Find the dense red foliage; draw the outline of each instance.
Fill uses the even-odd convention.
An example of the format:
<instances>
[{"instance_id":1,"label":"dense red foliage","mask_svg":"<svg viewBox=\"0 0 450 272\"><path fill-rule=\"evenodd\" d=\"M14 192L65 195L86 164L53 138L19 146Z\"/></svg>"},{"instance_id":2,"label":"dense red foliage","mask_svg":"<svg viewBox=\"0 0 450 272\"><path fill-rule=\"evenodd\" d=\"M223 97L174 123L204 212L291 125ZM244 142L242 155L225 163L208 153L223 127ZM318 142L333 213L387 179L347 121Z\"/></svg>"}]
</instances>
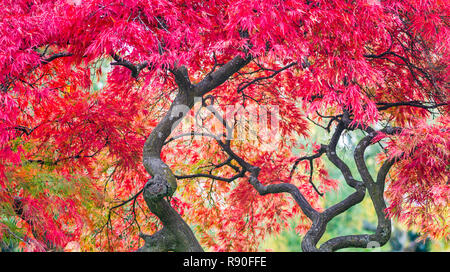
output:
<instances>
[{"instance_id":1,"label":"dense red foliage","mask_svg":"<svg viewBox=\"0 0 450 272\"><path fill-rule=\"evenodd\" d=\"M301 151L300 157L319 147L309 135L311 123L307 119L322 123L326 115L339 115L343 109L352 112L353 123L374 126L388 124L403 127L402 133L387 140L388 158L402 157L395 166L387 186L388 214L399 218L435 238L448 238L449 116L449 4L440 0L361 0L353 1L257 0L235 1L221 0L199 1L177 0L1 0L0 24L0 237L15 231L6 222L7 218L19 216L18 227L24 233L22 246L26 250L62 249L70 242L78 242L83 250L128 250L138 248L138 232L156 230L160 223L148 211L141 196L118 208L110 209L138 193L149 178L142 165L142 148L146 138L169 107L176 91L176 84L169 70L178 65L186 65L192 82L198 82L212 70L238 55L251 54L254 61L213 91L215 106L225 111L227 104L262 109L269 105L278 107L280 141L254 140L233 141L233 149L252 164L261 167L260 180L266 183L290 182L296 185L315 208L321 209L322 201L309 182L309 163L302 163L291 178L290 170L298 154L293 153L294 148ZM287 219L300 215L304 220L298 226L299 232L307 229L310 223L293 201L281 194L260 197L244 177L229 183L204 178L180 180L172 203L194 230L202 245L211 250L257 250L261 239L286 227ZM214 141L200 137L186 137L169 142L163 150L162 158L177 175L201 172L204 166L221 163L226 157ZM322 161L318 158L314 163L314 178L319 191L326 192L337 186L337 181L330 179ZM439 123L428 124L433 117L426 107L413 107L417 101L441 105ZM134 64L146 64L134 75L125 65L116 65L123 59ZM231 166L211 171L215 175L228 177L236 174ZM402 102L407 105L382 109L385 105ZM297 144L299 138L311 141L307 147ZM278 74L273 72L293 64Z\"/></svg>"}]
</instances>

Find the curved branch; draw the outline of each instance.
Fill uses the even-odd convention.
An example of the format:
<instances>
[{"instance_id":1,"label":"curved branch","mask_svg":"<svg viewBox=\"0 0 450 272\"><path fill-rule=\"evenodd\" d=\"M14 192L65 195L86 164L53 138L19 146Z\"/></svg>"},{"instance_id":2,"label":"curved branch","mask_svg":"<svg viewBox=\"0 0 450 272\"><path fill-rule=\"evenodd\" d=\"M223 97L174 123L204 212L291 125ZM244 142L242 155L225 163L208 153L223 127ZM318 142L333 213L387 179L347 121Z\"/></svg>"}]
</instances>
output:
<instances>
[{"instance_id":1,"label":"curved branch","mask_svg":"<svg viewBox=\"0 0 450 272\"><path fill-rule=\"evenodd\" d=\"M344 113L336 128L326 149L326 154L328 158L341 172L348 185L356 190L356 191L343 200L325 210L313 224L312 226L305 236L302 242L302 249L305 251L324 251L322 247L318 249L316 245L324 233L328 222L338 215L344 212L355 205L361 202L364 198L366 189L363 183L354 179L350 169L346 163L340 159L336 152L336 148L339 140L344 130L347 129L350 124L349 113L345 110Z\"/></svg>"},{"instance_id":2,"label":"curved branch","mask_svg":"<svg viewBox=\"0 0 450 272\"><path fill-rule=\"evenodd\" d=\"M54 60L58 58L71 56L74 54L70 53L56 53L49 57L41 60L42 65L43 64L47 64Z\"/></svg>"},{"instance_id":3,"label":"curved branch","mask_svg":"<svg viewBox=\"0 0 450 272\"><path fill-rule=\"evenodd\" d=\"M322 154L326 153L327 146L325 145L321 145L321 147L317 152L317 153L310 156L306 156L296 159L290 173L290 177L292 177L298 164L302 161L304 160L308 160L309 161L310 169L310 173L309 182L312 186L315 191L316 191L318 195L323 196L323 193L320 193L320 192L315 185L312 180L313 176L313 160L318 158L321 157Z\"/></svg>"},{"instance_id":4,"label":"curved branch","mask_svg":"<svg viewBox=\"0 0 450 272\"><path fill-rule=\"evenodd\" d=\"M115 61L116 62L112 62L111 65L116 65L123 66L129 69L133 78L137 79L141 70L142 70L148 66L148 62L146 62L146 61L136 65L127 60L126 60L122 58L117 54L113 54L112 56Z\"/></svg>"},{"instance_id":5,"label":"curved branch","mask_svg":"<svg viewBox=\"0 0 450 272\"><path fill-rule=\"evenodd\" d=\"M203 251L203 250L189 226L163 197L171 197L177 187L177 183L176 178L171 170L161 159L160 154L163 147L172 131L178 124L188 111L194 106L194 96L202 96L219 86L235 73L245 66L251 60L238 56L233 59L210 74L197 84L193 85L189 79L188 73L186 68L182 66L170 71L175 77L175 81L179 88L179 91L168 111L151 133L144 144L143 153L143 164L146 170L152 177L147 183L144 188L143 195L148 207L161 221L164 226L163 230L153 236L144 236L145 245L139 250L146 251L150 251L154 249L167 250L168 248L164 246L154 246L155 242L171 240L175 240L174 251ZM165 237L156 239L159 235Z\"/></svg>"},{"instance_id":6,"label":"curved branch","mask_svg":"<svg viewBox=\"0 0 450 272\"><path fill-rule=\"evenodd\" d=\"M250 173L249 182L258 192L261 195L280 193L289 193L294 199L299 206L307 217L314 221L318 217L319 213L315 210L295 185L289 183L271 184L267 185L263 185L258 179L260 168L254 166L250 164L243 159L231 150L230 146L220 141L218 141L219 144L226 153L232 158L237 161L242 168Z\"/></svg>"},{"instance_id":7,"label":"curved branch","mask_svg":"<svg viewBox=\"0 0 450 272\"><path fill-rule=\"evenodd\" d=\"M394 102L390 103L386 102L381 102L375 103L380 106L376 109L380 111L388 109L394 107L406 106L411 107L415 107L425 109L433 109L448 105L448 103L435 103L425 104L425 102L417 101L406 101L402 102Z\"/></svg>"},{"instance_id":8,"label":"curved branch","mask_svg":"<svg viewBox=\"0 0 450 272\"><path fill-rule=\"evenodd\" d=\"M182 179L199 178L209 178L215 180L223 181L229 183L230 183L238 178L243 177L245 176L246 170L243 169L237 174L229 178L225 178L220 176L216 176L211 174L198 173L200 174L182 175L182 176L176 175L174 176L178 179Z\"/></svg>"},{"instance_id":9,"label":"curved branch","mask_svg":"<svg viewBox=\"0 0 450 272\"><path fill-rule=\"evenodd\" d=\"M387 243L391 234L391 222L384 212L386 206L383 195L384 191L385 177L396 160L386 160L383 164L377 175L376 184L368 169L364 157L365 150L373 143L372 141L375 136L380 132L388 134L400 133L401 129L388 127L380 131L372 131L359 142L354 152L354 158L357 168L368 191L375 209L377 215L378 223L375 234L370 235L366 234L342 236L330 239L320 246L320 250L327 251L333 251L344 248L351 247L361 248L372 247L380 247Z\"/></svg>"},{"instance_id":10,"label":"curved branch","mask_svg":"<svg viewBox=\"0 0 450 272\"><path fill-rule=\"evenodd\" d=\"M256 82L272 78L279 74L281 72L288 69L293 66L297 65L297 62L293 62L283 67L278 70L273 70L272 69L273 73L267 76L261 77L256 78L249 82L239 84L237 91L237 93L239 93L243 91L243 90L251 85L256 83ZM269 69L264 69L267 70Z\"/></svg>"}]
</instances>

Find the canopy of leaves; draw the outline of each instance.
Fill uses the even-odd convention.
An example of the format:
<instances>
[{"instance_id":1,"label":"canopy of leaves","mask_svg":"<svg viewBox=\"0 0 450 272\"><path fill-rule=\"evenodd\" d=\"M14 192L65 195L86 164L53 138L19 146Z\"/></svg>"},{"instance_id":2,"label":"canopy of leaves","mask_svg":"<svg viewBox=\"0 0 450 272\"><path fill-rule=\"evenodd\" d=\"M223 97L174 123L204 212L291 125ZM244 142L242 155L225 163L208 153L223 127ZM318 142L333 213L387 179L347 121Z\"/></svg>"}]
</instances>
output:
<instances>
[{"instance_id":1,"label":"canopy of leaves","mask_svg":"<svg viewBox=\"0 0 450 272\"><path fill-rule=\"evenodd\" d=\"M323 210L323 201L310 182L310 171L319 192L325 193L337 187L338 181L330 178L321 158L300 162L293 176L292 166L298 158L320 150L320 146L310 134L311 126L329 121L327 129L345 112L350 112L352 125L380 128L388 126L402 127L402 132L396 135L380 134L372 141L385 143L386 154L380 155L380 164L384 159L398 160L388 178L386 192L388 215L406 222L430 237L448 239L449 147L449 4L440 0L358 0L354 1L256 0L200 0L1 0L0 36L0 239L17 241L21 250L33 251L58 250L75 246L83 250L132 250L139 247L139 233L160 229L160 222L148 210L140 193L149 177L142 164L142 149L147 137L170 107L178 88L173 70L182 66L187 67L190 81L196 84L237 56L251 59L248 64L211 92L210 103L223 112L231 105L244 109L253 108L260 112L274 106L278 109L279 140L246 137L231 142L233 151L250 163L261 168L259 179L266 185L274 183L292 183L298 188L316 210ZM287 226L288 219L299 216L298 230L305 232L311 223L294 201L283 194L258 195L245 176L238 176L231 182L204 177L198 178L181 178L171 203L193 229L202 246L214 251L257 250L260 242L269 234L277 233ZM207 137L173 137L184 132L175 130L160 155L178 177L203 173L226 179L239 175L237 164L229 161L219 145ZM206 107L191 109L191 118L212 123L211 117L200 117ZM220 121L208 133L222 132ZM246 130L260 131L258 125L250 124ZM308 145L299 145L299 139L305 140ZM431 123L437 113L441 118Z\"/></svg>"}]
</instances>

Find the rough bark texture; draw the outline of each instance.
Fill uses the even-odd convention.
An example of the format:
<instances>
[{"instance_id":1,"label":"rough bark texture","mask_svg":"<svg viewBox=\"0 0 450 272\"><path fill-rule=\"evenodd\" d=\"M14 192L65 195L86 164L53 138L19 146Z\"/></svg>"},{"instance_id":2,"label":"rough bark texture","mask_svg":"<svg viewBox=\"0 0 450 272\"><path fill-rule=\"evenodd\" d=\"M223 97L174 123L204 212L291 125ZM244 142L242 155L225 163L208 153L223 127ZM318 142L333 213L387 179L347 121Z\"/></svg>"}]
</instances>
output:
<instances>
[{"instance_id":1,"label":"rough bark texture","mask_svg":"<svg viewBox=\"0 0 450 272\"><path fill-rule=\"evenodd\" d=\"M172 196L177 187L177 180L170 168L161 160L160 155L163 146L173 129L178 123L193 106L195 97L201 97L222 84L231 76L247 64L251 60L242 58L238 56L233 59L221 67L216 71L210 74L203 80L194 86L190 81L186 67L180 67L172 71L179 89L178 93L170 108L163 118L151 133L144 146L143 155L143 163L146 170L152 177L145 186L143 194L145 200L151 212L157 216L161 221L163 225L163 229L152 235L141 235L145 242L144 246L138 250L143 251L182 251L186 252L195 251L203 251L194 234L188 225L182 218L170 205L164 198Z\"/></svg>"},{"instance_id":2,"label":"rough bark texture","mask_svg":"<svg viewBox=\"0 0 450 272\"><path fill-rule=\"evenodd\" d=\"M258 179L260 169L250 164L233 152L228 141L224 142L216 139L222 150L229 155L229 160L235 160L242 169L237 177L243 177L247 172L250 183L260 195L279 193L289 193L312 223L302 242L302 251L333 251L349 247L363 247L382 246L390 239L391 223L384 212L386 205L383 197L385 177L395 161L391 160L384 163L379 172L375 182L371 176L364 161L364 153L367 147L371 145L371 141L378 133L370 127L352 127L349 113L344 110L343 114L334 117L333 121L338 122L328 145L322 145L318 153L306 158L311 160L325 154L328 158L341 172L348 186L356 190L342 201L333 205L321 213L314 209L295 185L283 183L264 186ZM161 221L164 227L152 235L140 235L146 244L139 251L199 251L203 250L189 226L164 198L173 195L177 187L177 179L171 170L160 158L161 149L178 123L193 106L195 97L201 97L220 85L249 62L251 58L245 59L238 56L207 76L196 85L191 84L186 67L180 67L171 71L179 88L178 93L167 113L151 133L145 144L143 154L143 162L146 169L152 177L144 187L143 196L149 208ZM330 239L318 247L317 244L325 232L327 224L335 217L362 201L366 194L367 189L373 203L378 219L378 224L375 234L366 234L342 236ZM349 167L339 157L336 152L336 147L344 130L362 129L370 133L359 142L354 152L354 158L362 181L356 180L353 176ZM388 128L381 131L388 134L398 133L398 129ZM233 179L221 179L230 183Z\"/></svg>"},{"instance_id":3,"label":"rough bark texture","mask_svg":"<svg viewBox=\"0 0 450 272\"><path fill-rule=\"evenodd\" d=\"M383 196L385 178L395 160L390 160L385 162L379 171L375 182L370 174L365 163L364 155L366 148L372 144L372 139L379 133L370 127L352 126L349 112L344 109L342 114L333 116L328 127L329 131L333 122L338 122L328 145L322 145L317 153L301 159L313 160L325 154L328 158L341 172L348 186L356 190L346 198L321 212L314 209L296 186L287 183L264 185L258 180L260 169L252 165L233 152L229 140L222 142L219 138L214 138L229 157L229 161L234 160L240 165L240 173L231 179L217 178L225 182L230 182L237 178L244 177L248 173L248 181L260 195L280 193L289 193L306 216L312 221L312 225L302 241L302 251L333 251L349 247L363 247L382 246L389 240L391 232L391 223L384 212L386 206ZM195 97L202 97L226 81L235 73L248 64L251 59L238 56L216 70L207 75L202 81L195 85L190 82L187 69L182 66L171 71L179 88L177 94L168 111L151 133L145 143L143 153L143 164L148 173L152 176L143 189L143 196L149 208L162 222L163 228L152 235L140 234L145 243L138 251L182 251L187 252L203 250L189 226L177 212L173 209L165 198L173 195L177 188L177 178L166 164L161 160L160 153L172 131L193 106ZM366 194L367 189L372 200L378 219L378 225L374 234L366 234L342 236L330 239L318 247L317 244L325 232L327 224L335 217L362 201ZM366 131L368 135L360 141L354 151L354 159L362 181L356 180L347 164L339 158L336 152L336 147L344 131L359 129ZM385 128L381 132L389 134L394 134L400 131L396 128ZM226 127L226 121L222 120ZM186 177L177 177L181 179Z\"/></svg>"}]
</instances>

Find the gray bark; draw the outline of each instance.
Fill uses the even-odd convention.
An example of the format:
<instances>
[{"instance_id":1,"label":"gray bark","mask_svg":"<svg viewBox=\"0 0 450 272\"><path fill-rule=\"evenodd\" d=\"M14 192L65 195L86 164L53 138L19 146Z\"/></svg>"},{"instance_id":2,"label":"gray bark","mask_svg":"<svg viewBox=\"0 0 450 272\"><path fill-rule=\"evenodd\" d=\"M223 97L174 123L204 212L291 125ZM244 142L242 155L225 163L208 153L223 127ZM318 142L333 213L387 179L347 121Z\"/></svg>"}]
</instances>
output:
<instances>
[{"instance_id":1,"label":"gray bark","mask_svg":"<svg viewBox=\"0 0 450 272\"><path fill-rule=\"evenodd\" d=\"M186 252L203 250L189 226L183 219L170 205L164 198L172 196L177 187L177 180L170 168L161 160L160 154L163 146L166 140L170 135L172 130L184 116L180 108L189 110L194 106L194 97L201 97L219 86L248 63L250 58L245 59L238 56L208 75L196 85L191 84L186 67L180 67L172 71L179 89L177 95L168 111L151 133L145 143L143 151L143 163L146 170L152 177L145 185L143 195L148 207L161 221L164 227L159 231L152 235L141 235L145 242L144 246L139 249L139 251L181 251Z\"/></svg>"}]
</instances>

